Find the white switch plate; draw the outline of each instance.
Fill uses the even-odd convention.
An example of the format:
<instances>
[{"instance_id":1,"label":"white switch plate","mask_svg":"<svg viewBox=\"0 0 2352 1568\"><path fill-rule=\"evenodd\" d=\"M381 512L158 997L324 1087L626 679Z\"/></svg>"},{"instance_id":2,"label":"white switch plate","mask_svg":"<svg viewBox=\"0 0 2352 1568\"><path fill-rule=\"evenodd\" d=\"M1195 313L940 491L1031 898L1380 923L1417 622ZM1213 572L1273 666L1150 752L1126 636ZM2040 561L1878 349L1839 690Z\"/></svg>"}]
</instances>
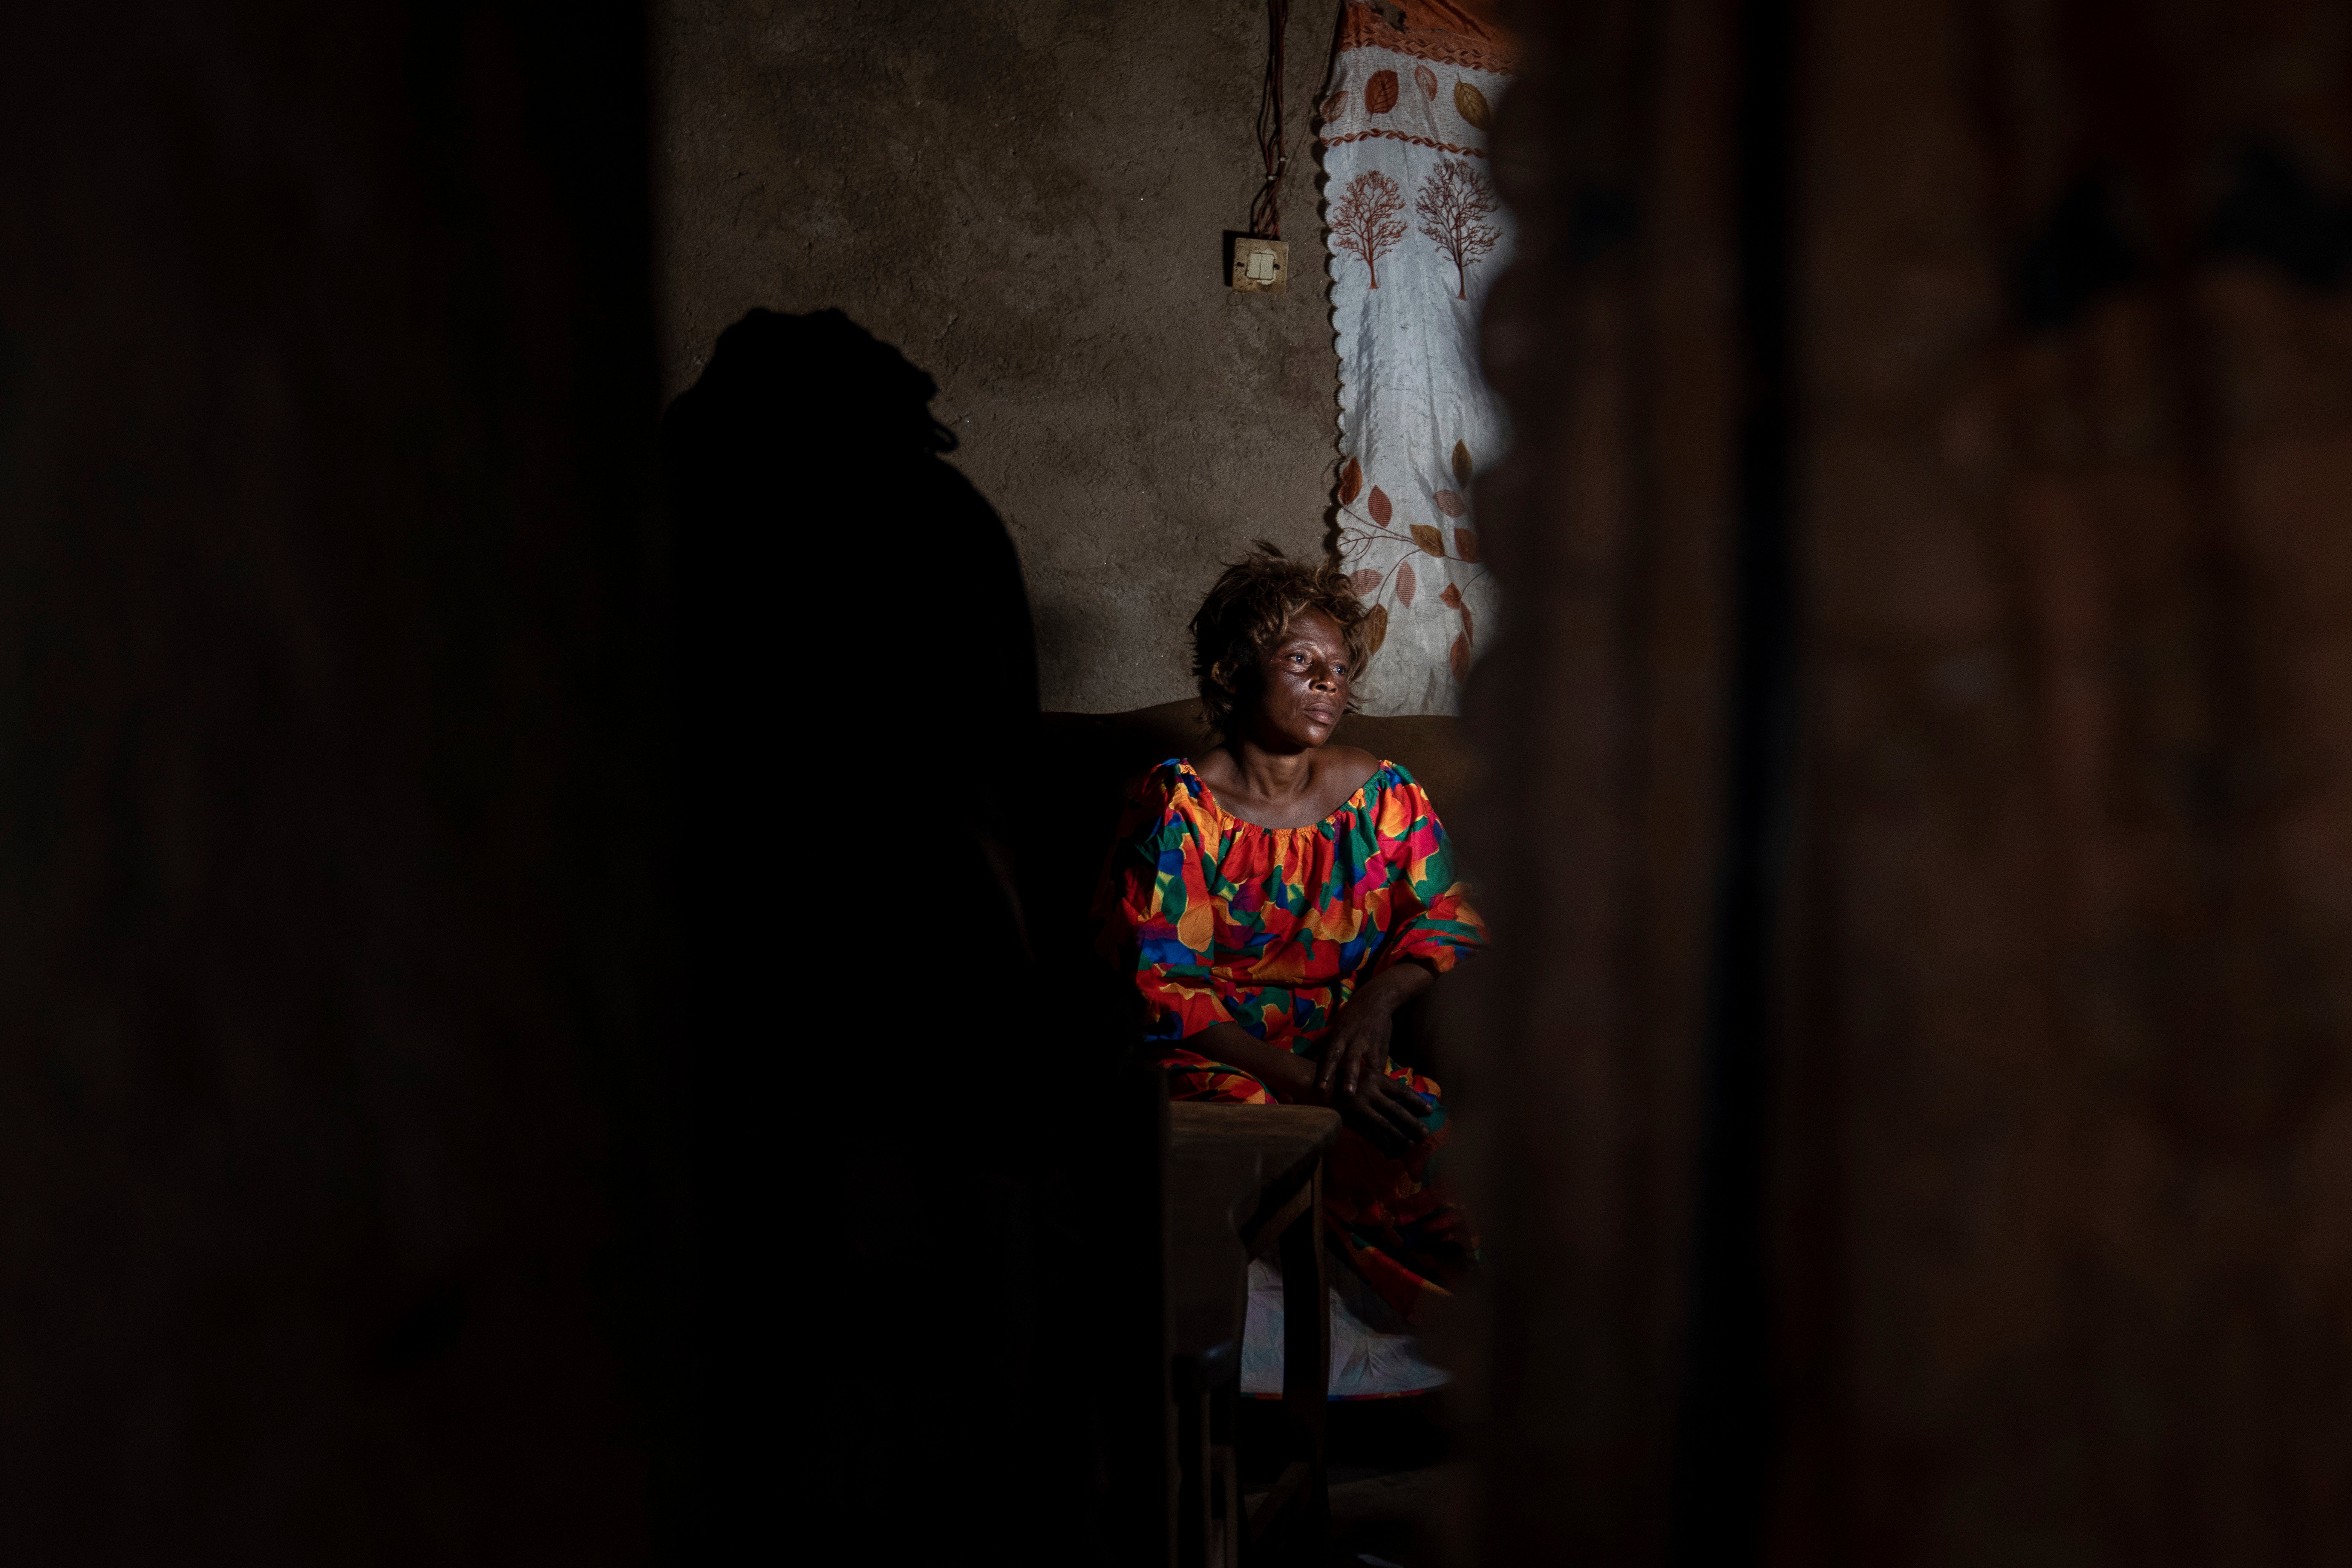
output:
<instances>
[{"instance_id":1,"label":"white switch plate","mask_svg":"<svg viewBox=\"0 0 2352 1568\"><path fill-rule=\"evenodd\" d=\"M1232 286L1235 290L1280 293L1286 292L1288 269L1286 242L1236 236L1234 242Z\"/></svg>"}]
</instances>

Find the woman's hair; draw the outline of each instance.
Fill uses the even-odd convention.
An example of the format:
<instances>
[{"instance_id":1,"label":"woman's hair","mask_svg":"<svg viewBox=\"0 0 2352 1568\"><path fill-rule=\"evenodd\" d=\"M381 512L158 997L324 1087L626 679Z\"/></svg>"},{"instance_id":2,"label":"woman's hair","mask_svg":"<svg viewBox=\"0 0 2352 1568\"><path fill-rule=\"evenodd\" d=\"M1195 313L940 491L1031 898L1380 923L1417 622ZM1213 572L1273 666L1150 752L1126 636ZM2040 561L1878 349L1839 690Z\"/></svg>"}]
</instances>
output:
<instances>
[{"instance_id":1,"label":"woman's hair","mask_svg":"<svg viewBox=\"0 0 2352 1568\"><path fill-rule=\"evenodd\" d=\"M1259 661L1302 610L1318 610L1340 627L1348 659L1351 694L1373 652L1370 619L1346 575L1330 567L1290 561L1271 542L1256 541L1249 555L1225 568L1192 620L1194 671L1209 726L1230 734L1236 715L1254 697L1255 670Z\"/></svg>"}]
</instances>

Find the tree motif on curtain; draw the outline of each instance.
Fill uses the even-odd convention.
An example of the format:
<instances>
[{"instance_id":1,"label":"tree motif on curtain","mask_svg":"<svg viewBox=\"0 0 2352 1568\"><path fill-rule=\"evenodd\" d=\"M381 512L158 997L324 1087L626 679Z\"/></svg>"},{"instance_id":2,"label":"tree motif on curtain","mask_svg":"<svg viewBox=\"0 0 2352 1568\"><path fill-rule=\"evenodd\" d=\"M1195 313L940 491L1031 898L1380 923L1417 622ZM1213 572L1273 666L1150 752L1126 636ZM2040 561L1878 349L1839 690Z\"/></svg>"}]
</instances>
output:
<instances>
[{"instance_id":1,"label":"tree motif on curtain","mask_svg":"<svg viewBox=\"0 0 2352 1568\"><path fill-rule=\"evenodd\" d=\"M1482 226L1478 220L1494 214L1500 205L1488 179L1465 160L1445 159L1422 185L1414 203L1420 230L1453 260L1456 270L1456 299L1466 300L1468 268L1493 249L1501 237L1500 228Z\"/></svg>"},{"instance_id":2,"label":"tree motif on curtain","mask_svg":"<svg viewBox=\"0 0 2352 1568\"><path fill-rule=\"evenodd\" d=\"M1330 222L1333 247L1358 256L1366 265L1370 289L1378 289L1378 261L1405 237L1408 227L1400 216L1403 204L1401 188L1395 181L1378 170L1367 170L1352 179L1341 202L1332 210Z\"/></svg>"},{"instance_id":3,"label":"tree motif on curtain","mask_svg":"<svg viewBox=\"0 0 2352 1568\"><path fill-rule=\"evenodd\" d=\"M1478 373L1475 332L1485 287L1507 263L1513 228L1486 169L1490 99L1507 86L1514 55L1509 39L1463 0L1441 7L1405 0L1400 26L1350 0L1318 117L1330 202L1327 215L1341 377L1333 545L1370 613L1377 650L1359 700L1370 713L1450 713L1497 609L1472 514L1475 474L1499 458L1507 437L1502 414Z\"/></svg>"}]
</instances>

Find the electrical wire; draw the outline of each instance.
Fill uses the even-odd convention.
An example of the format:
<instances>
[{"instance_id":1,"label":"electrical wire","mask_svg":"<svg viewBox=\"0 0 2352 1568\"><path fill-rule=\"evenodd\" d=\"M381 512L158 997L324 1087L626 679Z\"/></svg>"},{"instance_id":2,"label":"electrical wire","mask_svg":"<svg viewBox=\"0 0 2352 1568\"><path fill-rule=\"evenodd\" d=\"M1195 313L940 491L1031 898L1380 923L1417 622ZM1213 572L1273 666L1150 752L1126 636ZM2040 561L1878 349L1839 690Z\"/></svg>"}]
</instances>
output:
<instances>
[{"instance_id":1,"label":"electrical wire","mask_svg":"<svg viewBox=\"0 0 2352 1568\"><path fill-rule=\"evenodd\" d=\"M1256 124L1256 134L1265 171L1265 180L1251 206L1250 233L1254 238L1280 239L1279 192L1288 166L1284 119L1285 37L1290 0L1266 0L1269 34L1266 66Z\"/></svg>"}]
</instances>

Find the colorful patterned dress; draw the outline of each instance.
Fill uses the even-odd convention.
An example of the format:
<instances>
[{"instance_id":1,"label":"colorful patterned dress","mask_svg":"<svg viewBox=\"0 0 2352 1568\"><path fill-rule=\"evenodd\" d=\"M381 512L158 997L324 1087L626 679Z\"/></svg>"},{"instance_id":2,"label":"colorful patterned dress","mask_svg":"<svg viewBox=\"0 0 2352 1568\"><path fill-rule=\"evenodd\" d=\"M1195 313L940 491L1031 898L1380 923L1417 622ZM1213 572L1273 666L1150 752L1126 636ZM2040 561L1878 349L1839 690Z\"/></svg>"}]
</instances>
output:
<instances>
[{"instance_id":1,"label":"colorful patterned dress","mask_svg":"<svg viewBox=\"0 0 2352 1568\"><path fill-rule=\"evenodd\" d=\"M1313 1057L1322 1035L1356 987L1395 963L1416 958L1442 973L1485 945L1485 931L1456 873L1451 844L1424 792L1405 769L1386 760L1345 804L1318 824L1289 829L1267 828L1227 815L1189 762L1173 758L1154 769L1129 802L1096 899L1106 954L1132 972L1147 1008L1146 1036L1169 1068L1171 1094L1178 1099L1272 1104L1279 1098L1252 1074L1189 1047L1192 1037L1216 1023L1234 1022L1258 1037ZM1431 1135L1402 1159L1391 1159L1352 1131L1343 1131L1327 1168L1326 1218L1329 1228L1366 1282L1410 1321L1432 1298L1442 1298L1475 1258L1475 1241L1439 1174L1440 1155L1450 1133L1437 1083L1391 1062L1385 1071L1425 1098Z\"/></svg>"}]
</instances>

